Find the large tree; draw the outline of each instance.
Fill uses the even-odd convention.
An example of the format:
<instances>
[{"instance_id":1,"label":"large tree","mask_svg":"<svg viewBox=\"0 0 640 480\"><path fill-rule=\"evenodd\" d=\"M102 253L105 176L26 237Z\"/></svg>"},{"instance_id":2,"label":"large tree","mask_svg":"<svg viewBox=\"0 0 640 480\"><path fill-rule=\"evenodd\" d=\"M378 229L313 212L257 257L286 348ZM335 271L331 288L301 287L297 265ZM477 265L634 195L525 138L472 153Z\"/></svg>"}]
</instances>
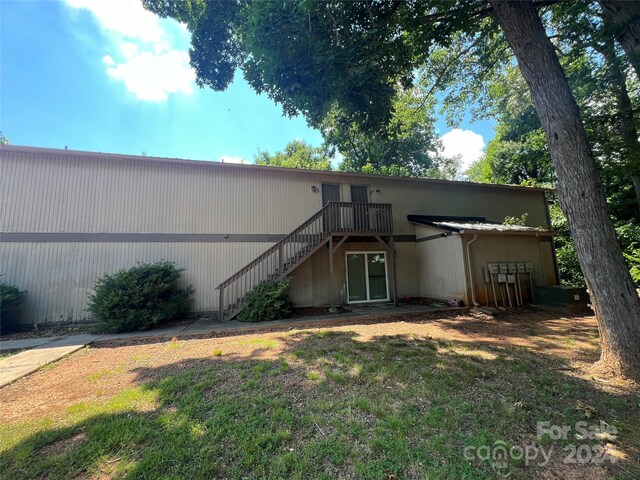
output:
<instances>
[{"instance_id":1,"label":"large tree","mask_svg":"<svg viewBox=\"0 0 640 480\"><path fill-rule=\"evenodd\" d=\"M638 194L633 190L639 179L640 159L638 136L640 93L637 80L620 48L615 45L607 19L597 3L575 2L564 2L553 6L545 17L545 29L552 34L554 44L581 112L583 120L604 185L609 210L630 268L637 271L640 248L640 212L638 208ZM525 82L516 66L508 65L490 75L482 98L483 110L476 113L483 118L494 118L498 123L495 136L489 143L484 157L468 171L470 180L555 187L555 174L540 121L537 115ZM561 281L571 284L580 284L584 281L564 218L553 204L552 215ZM458 75L473 83L474 75Z\"/></svg>"},{"instance_id":2,"label":"large tree","mask_svg":"<svg viewBox=\"0 0 640 480\"><path fill-rule=\"evenodd\" d=\"M640 378L640 301L625 264L607 208L603 188L579 110L552 44L537 13L531 4L492 0L495 14L518 61L519 68L531 91L533 101L546 134L548 147L556 170L558 194L561 207L567 218L587 284L591 291L600 329L602 348L601 363L615 371Z\"/></svg>"},{"instance_id":3,"label":"large tree","mask_svg":"<svg viewBox=\"0 0 640 480\"><path fill-rule=\"evenodd\" d=\"M291 1L238 3L229 1L209 2L197 1L144 0L146 7L163 16L171 16L186 23L193 35L191 56L200 84L222 89L228 85L236 68L241 68L247 80L258 92L265 92L291 115L303 114L312 126L320 126L329 113L338 108L366 131L376 131L389 122L393 112L393 101L398 92L412 88L416 70L426 64L434 45L446 46L460 38L473 49L504 35L517 60L541 122L556 172L560 205L568 219L580 262L591 292L601 332L602 352L601 363L615 373L640 378L640 302L624 262L607 209L602 184L577 105L537 9L552 2L541 0L537 3L494 0L418 0L411 2L379 1ZM618 32L624 32L624 22L616 22Z\"/></svg>"}]
</instances>

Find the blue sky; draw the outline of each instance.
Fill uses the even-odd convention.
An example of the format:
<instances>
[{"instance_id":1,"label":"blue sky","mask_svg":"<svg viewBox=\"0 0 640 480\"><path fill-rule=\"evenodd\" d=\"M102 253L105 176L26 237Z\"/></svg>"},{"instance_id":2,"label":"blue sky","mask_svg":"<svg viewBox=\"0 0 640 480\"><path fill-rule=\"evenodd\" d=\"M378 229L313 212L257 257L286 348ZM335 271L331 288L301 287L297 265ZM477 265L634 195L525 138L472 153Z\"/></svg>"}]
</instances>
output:
<instances>
[{"instance_id":1,"label":"blue sky","mask_svg":"<svg viewBox=\"0 0 640 480\"><path fill-rule=\"evenodd\" d=\"M318 146L322 141L320 133L308 127L304 119L283 117L281 108L264 96L258 96L237 73L234 83L224 92L200 89L194 84L194 74L188 64L189 33L174 21L159 19L142 9L139 0L84 0L36 1L0 0L0 128L12 144L95 151L213 160L238 161L242 159L251 160L258 149L272 152L283 148L289 141L298 138ZM493 135L492 122L465 123L453 131L441 120L437 125L448 154L461 153L467 163L479 155L482 147Z\"/></svg>"}]
</instances>

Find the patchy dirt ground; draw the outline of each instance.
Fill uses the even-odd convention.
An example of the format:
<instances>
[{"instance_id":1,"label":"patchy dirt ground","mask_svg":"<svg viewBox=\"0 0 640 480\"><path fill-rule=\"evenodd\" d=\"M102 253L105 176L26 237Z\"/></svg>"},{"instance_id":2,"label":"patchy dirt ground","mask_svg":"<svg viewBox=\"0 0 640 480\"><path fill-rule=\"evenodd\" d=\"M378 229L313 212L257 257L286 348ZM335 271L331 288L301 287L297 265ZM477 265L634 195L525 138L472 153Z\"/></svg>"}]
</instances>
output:
<instances>
[{"instance_id":1,"label":"patchy dirt ground","mask_svg":"<svg viewBox=\"0 0 640 480\"><path fill-rule=\"evenodd\" d=\"M397 321L382 319L368 322L343 320L317 323L300 329L282 327L240 334L227 332L226 336L182 339L147 340L104 343L84 349L23 379L0 390L3 424L8 425L45 420L52 425L65 423L72 405L87 405L111 399L127 389L180 376L182 370L204 369L251 363L254 372L267 362L286 361L294 369L306 360L303 380L292 374L283 374L278 388L291 388L292 398L308 387L307 383L323 376L335 382L335 397L351 395L345 388L352 380L356 389L364 380L356 380L363 365L352 361L356 353L349 349L339 350L339 343L374 344L382 338L400 353L404 339L419 339L427 350L434 348L455 356L455 364L472 369L483 361L489 368L472 374L467 394L480 403L489 405L493 402L513 403L515 409L533 409L543 415L553 411L555 399L560 403L569 395L555 390L549 394L550 404L542 407L525 396L535 375L578 379L597 395L603 395L612 402L636 402L630 408L640 413L640 388L631 382L599 378L591 368L599 354L597 325L594 317L570 317L542 311L528 311L494 318L488 315L467 313L416 315ZM613 471L599 465L588 465L578 470L559 464L536 474L545 478L609 478ZM491 360L510 361L516 351L540 370L531 372L530 366L515 364L507 368L523 368L523 374L505 378L491 377ZM633 444L638 437L634 435L622 454L613 441L606 445L614 455L620 454L624 460L615 472L625 478L625 462L640 461L640 445ZM568 408L594 420L598 418L598 407L592 407L590 397L579 400L569 399ZM242 372L230 369L220 387L229 393L237 384L239 393L245 380ZM77 433L44 450L67 451L86 438L83 433ZM298 350L309 334L322 340L323 344L306 344L302 349L320 350L309 360ZM519 425L510 440L530 440L531 432ZM361 414L363 425L376 426L375 407L368 415ZM332 434L331 426L315 424L322 436ZM444 364L435 356L433 368L452 368L452 364ZM157 408L150 404L139 408L141 412ZM318 364L317 359L323 355L330 360ZM273 380L265 376L261 388ZM402 360L395 356L387 360L392 363ZM524 392L512 398L511 390ZM523 385L513 384L520 377ZM416 463L416 472L423 468Z\"/></svg>"},{"instance_id":2,"label":"patchy dirt ground","mask_svg":"<svg viewBox=\"0 0 640 480\"><path fill-rule=\"evenodd\" d=\"M65 411L65 407L73 403L107 397L136 383L135 367L170 365L184 359L214 358L219 361L231 359L275 359L290 347L283 340L300 329L275 327L267 331L263 330L239 335L225 331L226 336L164 340L136 340L102 343L84 349L64 360L45 367L32 375L0 390L0 402L3 406L3 421L8 422L37 418ZM518 315L505 315L497 318L481 314L419 314L406 321L390 321L383 319L353 324L347 320L334 321L329 324L318 323L308 326L304 331L317 331L328 326L335 331L354 332L357 340L365 342L379 336L414 335L428 338L486 345L523 347L532 351L538 351L569 361L569 365L561 368L571 375L595 381L602 390L617 392L633 390L635 386L628 382L599 379L592 375L591 366L599 357L597 324L594 317L567 317L543 311L531 311ZM100 388L95 387L99 380Z\"/></svg>"}]
</instances>

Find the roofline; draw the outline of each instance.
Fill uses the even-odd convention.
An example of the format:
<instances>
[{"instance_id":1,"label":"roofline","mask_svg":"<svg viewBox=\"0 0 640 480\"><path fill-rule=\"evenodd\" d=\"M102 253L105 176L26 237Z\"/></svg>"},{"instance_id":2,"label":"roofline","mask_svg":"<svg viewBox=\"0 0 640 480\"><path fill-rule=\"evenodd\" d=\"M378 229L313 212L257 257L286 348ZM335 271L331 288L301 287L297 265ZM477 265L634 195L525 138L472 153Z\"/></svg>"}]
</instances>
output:
<instances>
[{"instance_id":1,"label":"roofline","mask_svg":"<svg viewBox=\"0 0 640 480\"><path fill-rule=\"evenodd\" d=\"M548 236L553 236L553 231L545 229L539 230L528 230L524 231L520 230L499 230L465 229L455 227L436 225L435 224L421 223L416 221L408 220L411 224L422 226L426 226L442 230L461 235L466 234L505 235Z\"/></svg>"},{"instance_id":2,"label":"roofline","mask_svg":"<svg viewBox=\"0 0 640 480\"><path fill-rule=\"evenodd\" d=\"M129 160L148 163L171 164L201 166L212 168L240 169L264 171L286 171L292 173L304 175L326 175L340 177L354 177L366 179L387 179L411 182L461 186L498 189L511 189L545 193L554 191L553 189L513 185L498 184L423 178L379 175L350 172L290 168L249 164L243 164L227 163L209 160L196 160L171 157L158 157L97 152L39 147L11 145L1 145L0 151L31 153L46 153L61 156L73 156L115 160Z\"/></svg>"},{"instance_id":3,"label":"roofline","mask_svg":"<svg viewBox=\"0 0 640 480\"><path fill-rule=\"evenodd\" d=\"M512 231L485 230L463 229L459 231L459 234L480 234L491 235L495 234L500 235L507 235L530 236L552 236L553 232L549 230L529 231Z\"/></svg>"}]
</instances>

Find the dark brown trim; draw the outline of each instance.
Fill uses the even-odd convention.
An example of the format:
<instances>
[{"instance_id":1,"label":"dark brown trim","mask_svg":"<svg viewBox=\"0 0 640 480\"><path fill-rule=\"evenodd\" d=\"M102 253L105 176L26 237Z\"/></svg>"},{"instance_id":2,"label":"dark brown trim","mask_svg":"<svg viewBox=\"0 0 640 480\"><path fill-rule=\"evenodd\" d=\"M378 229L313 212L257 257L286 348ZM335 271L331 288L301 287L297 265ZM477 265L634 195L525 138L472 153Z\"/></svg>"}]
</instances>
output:
<instances>
[{"instance_id":1,"label":"dark brown trim","mask_svg":"<svg viewBox=\"0 0 640 480\"><path fill-rule=\"evenodd\" d=\"M441 238L447 237L453 235L449 232L444 232L442 233L428 236L414 239L416 243L419 243L424 242L436 239Z\"/></svg>"},{"instance_id":2,"label":"dark brown trim","mask_svg":"<svg viewBox=\"0 0 640 480\"><path fill-rule=\"evenodd\" d=\"M99 233L77 232L9 232L0 234L0 243L137 243L243 243L248 242L263 243L275 243L284 238L286 234L207 234L185 233ZM393 237L396 242L416 242L415 235L401 235Z\"/></svg>"},{"instance_id":3,"label":"dark brown trim","mask_svg":"<svg viewBox=\"0 0 640 480\"><path fill-rule=\"evenodd\" d=\"M408 242L412 243L416 241L416 236L414 235L393 235L393 239L395 243L399 242L404 243Z\"/></svg>"}]
</instances>

